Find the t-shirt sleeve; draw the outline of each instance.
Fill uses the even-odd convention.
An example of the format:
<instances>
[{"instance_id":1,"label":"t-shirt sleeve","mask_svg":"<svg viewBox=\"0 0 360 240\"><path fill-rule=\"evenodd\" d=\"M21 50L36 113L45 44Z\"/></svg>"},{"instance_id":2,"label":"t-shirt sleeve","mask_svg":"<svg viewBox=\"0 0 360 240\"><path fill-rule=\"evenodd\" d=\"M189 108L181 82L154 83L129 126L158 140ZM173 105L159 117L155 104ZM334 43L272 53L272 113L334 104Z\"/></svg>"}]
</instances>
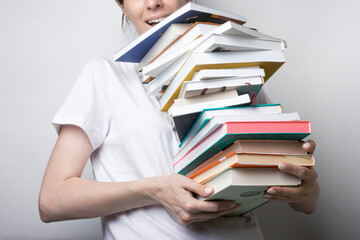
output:
<instances>
[{"instance_id":1,"label":"t-shirt sleeve","mask_svg":"<svg viewBox=\"0 0 360 240\"><path fill-rule=\"evenodd\" d=\"M110 113L110 107L108 99L106 97L106 91L107 87L106 82L106 68L104 65L104 61L100 58L94 57L85 65L78 79L64 103L56 114L52 122L58 134L59 134L62 126L66 124L76 125L77 126L84 130L87 135L94 150L101 146L107 134L109 127L111 114Z\"/></svg>"}]
</instances>

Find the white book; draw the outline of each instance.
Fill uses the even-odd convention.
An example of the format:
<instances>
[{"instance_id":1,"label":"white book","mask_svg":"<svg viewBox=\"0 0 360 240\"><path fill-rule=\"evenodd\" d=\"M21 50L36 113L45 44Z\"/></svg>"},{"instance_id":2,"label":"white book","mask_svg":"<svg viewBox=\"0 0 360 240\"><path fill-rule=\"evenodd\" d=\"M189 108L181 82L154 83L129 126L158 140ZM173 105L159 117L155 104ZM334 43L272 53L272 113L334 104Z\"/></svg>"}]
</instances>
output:
<instances>
[{"instance_id":1,"label":"white book","mask_svg":"<svg viewBox=\"0 0 360 240\"><path fill-rule=\"evenodd\" d=\"M144 85L147 91L147 94L153 96L157 96L155 97L160 98L163 94L165 90L173 79L181 67L185 62L188 57L189 56L184 56L181 58L176 62L164 71L157 77L154 79L149 83L145 85Z\"/></svg>"},{"instance_id":2,"label":"white book","mask_svg":"<svg viewBox=\"0 0 360 240\"><path fill-rule=\"evenodd\" d=\"M189 98L185 99L183 98L175 99L173 104L168 113L172 115L170 110L172 109L172 110L178 107L183 106L189 105L191 104L204 103L212 101L226 99L230 98L237 97L239 96L236 90L232 89L233 90L224 91L206 95L193 97L194 98Z\"/></svg>"},{"instance_id":3,"label":"white book","mask_svg":"<svg viewBox=\"0 0 360 240\"><path fill-rule=\"evenodd\" d=\"M207 101L179 106L169 109L169 115L173 117L181 116L194 113L199 113L204 109L214 107L212 108L217 108L233 106L237 106L241 105L250 104L250 98L248 94L244 94L239 96L229 98Z\"/></svg>"},{"instance_id":4,"label":"white book","mask_svg":"<svg viewBox=\"0 0 360 240\"><path fill-rule=\"evenodd\" d=\"M258 50L284 50L285 46L282 41L256 38L232 35L217 34L213 34L198 47L193 52L208 52L231 51L237 51Z\"/></svg>"},{"instance_id":5,"label":"white book","mask_svg":"<svg viewBox=\"0 0 360 240\"><path fill-rule=\"evenodd\" d=\"M191 150L196 146L203 140L218 128L225 122L255 122L260 121L258 122L267 121L297 121L301 119L298 113L294 112L295 113L270 114L246 115L238 115L218 116L214 117L203 126L200 130L195 133L191 133L184 142L182 148L178 152L174 158L174 162L178 162L181 159ZM190 163L192 159L190 154L187 158L181 161L175 165L175 169L177 172L179 171Z\"/></svg>"},{"instance_id":6,"label":"white book","mask_svg":"<svg viewBox=\"0 0 360 240\"><path fill-rule=\"evenodd\" d=\"M154 77L158 76L160 73L172 64L178 59L182 56L193 51L195 49L214 34L224 34L257 38L273 40L282 41L284 46L286 47L286 42L283 40L269 36L252 29L250 29L239 24L230 21L223 24L211 32L194 41L190 44L179 49L164 57L160 58L148 65L143 68L143 72L148 75Z\"/></svg>"},{"instance_id":7,"label":"white book","mask_svg":"<svg viewBox=\"0 0 360 240\"><path fill-rule=\"evenodd\" d=\"M189 28L193 24L187 23L173 23L160 38L153 46L150 50L139 63L138 68L140 69L148 63L159 54L163 51L164 47L165 48L175 40Z\"/></svg>"},{"instance_id":8,"label":"white book","mask_svg":"<svg viewBox=\"0 0 360 240\"><path fill-rule=\"evenodd\" d=\"M213 93L235 89L237 90L238 94L243 94L248 93L251 97L251 90L253 90L255 96L257 95L261 88L264 82L262 76L255 76L251 77L241 77L223 78L208 80L193 81L183 82L180 93L178 98L189 98L204 95L211 94Z\"/></svg>"},{"instance_id":9,"label":"white book","mask_svg":"<svg viewBox=\"0 0 360 240\"><path fill-rule=\"evenodd\" d=\"M248 27L229 21L222 25L226 25L226 30L224 30L220 32L214 32L214 34L220 34L231 35L248 37L264 39L269 40L281 41L286 49L287 45L287 44L285 40L274 37L263 33Z\"/></svg>"},{"instance_id":10,"label":"white book","mask_svg":"<svg viewBox=\"0 0 360 240\"><path fill-rule=\"evenodd\" d=\"M192 77L191 81L195 81L208 80L220 78L235 77L243 77L260 76L264 77L265 73L263 69L262 69L258 66L253 66L251 67L234 68L222 69L204 69L194 73L193 77Z\"/></svg>"},{"instance_id":11,"label":"white book","mask_svg":"<svg viewBox=\"0 0 360 240\"><path fill-rule=\"evenodd\" d=\"M199 197L199 199L208 201L213 200L232 200L242 205L241 207L228 215L242 215L251 210L268 202L268 200L262 197L270 186L298 186L302 183L298 177L282 172L276 168L231 168L208 181L204 185L213 187L215 191L212 195L206 198Z\"/></svg>"},{"instance_id":12,"label":"white book","mask_svg":"<svg viewBox=\"0 0 360 240\"><path fill-rule=\"evenodd\" d=\"M151 76L155 78L177 61L179 59L185 55L188 55L192 50L193 49L198 46L203 42L205 35L191 42L191 43L176 50L166 56L162 57L160 57L154 61L155 62L150 63L142 68L142 73Z\"/></svg>"},{"instance_id":13,"label":"white book","mask_svg":"<svg viewBox=\"0 0 360 240\"><path fill-rule=\"evenodd\" d=\"M239 67L258 66L264 69L266 75L264 79L265 81L272 76L285 61L284 55L282 51L267 50L265 51L254 51L232 52L202 53L192 53L176 75L160 99L161 111L167 111L173 103L174 99L178 98L181 88L182 83L191 80L194 72L204 69L213 69L217 68L222 69Z\"/></svg>"}]
</instances>

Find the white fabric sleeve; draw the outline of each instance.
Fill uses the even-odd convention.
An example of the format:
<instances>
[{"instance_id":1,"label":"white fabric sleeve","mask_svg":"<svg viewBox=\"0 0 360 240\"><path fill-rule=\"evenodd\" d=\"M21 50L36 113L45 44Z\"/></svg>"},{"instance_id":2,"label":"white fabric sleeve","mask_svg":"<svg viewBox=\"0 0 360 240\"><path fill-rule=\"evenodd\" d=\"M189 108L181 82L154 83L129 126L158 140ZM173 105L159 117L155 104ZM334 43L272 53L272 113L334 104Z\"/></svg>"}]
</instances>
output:
<instances>
[{"instance_id":1,"label":"white fabric sleeve","mask_svg":"<svg viewBox=\"0 0 360 240\"><path fill-rule=\"evenodd\" d=\"M81 128L86 132L94 151L103 143L109 128L111 114L109 102L106 98L106 68L104 62L101 58L94 57L85 65L77 81L71 91L65 102L61 107L55 116L52 123L59 135L62 125L68 124L75 125Z\"/></svg>"}]
</instances>

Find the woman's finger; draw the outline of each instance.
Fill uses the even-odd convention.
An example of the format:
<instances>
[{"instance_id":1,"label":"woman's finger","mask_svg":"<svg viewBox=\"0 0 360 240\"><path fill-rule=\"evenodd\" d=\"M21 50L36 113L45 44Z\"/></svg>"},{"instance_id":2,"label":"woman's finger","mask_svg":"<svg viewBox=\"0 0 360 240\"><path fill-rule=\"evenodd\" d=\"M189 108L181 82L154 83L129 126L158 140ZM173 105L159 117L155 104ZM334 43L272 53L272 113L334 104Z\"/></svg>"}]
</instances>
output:
<instances>
[{"instance_id":1,"label":"woman's finger","mask_svg":"<svg viewBox=\"0 0 360 240\"><path fill-rule=\"evenodd\" d=\"M309 140L305 142L302 146L303 149L309 153L307 154L313 154L315 150L316 146L316 144L313 140Z\"/></svg>"},{"instance_id":2,"label":"woman's finger","mask_svg":"<svg viewBox=\"0 0 360 240\"><path fill-rule=\"evenodd\" d=\"M278 166L279 170L290 174L298 177L302 180L304 181L313 182L317 179L317 172L312 168L305 167L288 163L283 163Z\"/></svg>"}]
</instances>

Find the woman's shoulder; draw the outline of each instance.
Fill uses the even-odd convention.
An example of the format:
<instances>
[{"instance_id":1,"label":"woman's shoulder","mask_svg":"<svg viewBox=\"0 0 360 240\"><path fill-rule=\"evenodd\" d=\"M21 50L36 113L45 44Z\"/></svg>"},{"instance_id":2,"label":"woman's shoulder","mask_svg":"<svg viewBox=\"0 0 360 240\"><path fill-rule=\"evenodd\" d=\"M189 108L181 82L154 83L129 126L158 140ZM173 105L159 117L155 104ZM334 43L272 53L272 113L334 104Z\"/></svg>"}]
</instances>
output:
<instances>
[{"instance_id":1,"label":"woman's shoulder","mask_svg":"<svg viewBox=\"0 0 360 240\"><path fill-rule=\"evenodd\" d=\"M135 63L121 62L117 62L113 60L113 59L109 57L93 56L86 63L84 67L86 69L94 71L107 71L111 70L122 71L127 71L131 70L136 69L136 65Z\"/></svg>"},{"instance_id":2,"label":"woman's shoulder","mask_svg":"<svg viewBox=\"0 0 360 240\"><path fill-rule=\"evenodd\" d=\"M106 85L110 84L111 85L115 82L127 84L129 83L129 79L133 80L130 82L138 82L140 78L136 63L118 62L114 61L112 58L106 57L93 56L88 60L84 66L82 71L82 75L86 76L87 82L90 79L97 84Z\"/></svg>"}]
</instances>

